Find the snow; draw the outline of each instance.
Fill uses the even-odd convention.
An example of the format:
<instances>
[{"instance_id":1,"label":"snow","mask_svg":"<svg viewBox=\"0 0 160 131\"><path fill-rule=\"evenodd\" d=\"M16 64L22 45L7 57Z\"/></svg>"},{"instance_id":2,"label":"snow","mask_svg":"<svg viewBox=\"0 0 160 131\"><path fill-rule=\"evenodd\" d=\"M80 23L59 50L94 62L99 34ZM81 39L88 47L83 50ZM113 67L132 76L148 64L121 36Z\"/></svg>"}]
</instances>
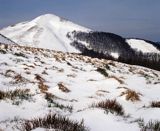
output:
<instances>
[{"instance_id":1,"label":"snow","mask_svg":"<svg viewBox=\"0 0 160 131\"><path fill-rule=\"evenodd\" d=\"M119 58L119 54L114 52L112 52L111 55L113 58L118 59Z\"/></svg>"},{"instance_id":2,"label":"snow","mask_svg":"<svg viewBox=\"0 0 160 131\"><path fill-rule=\"evenodd\" d=\"M21 45L43 48L52 49L60 51L69 52L80 52L70 45L71 41L71 40L66 37L67 33L75 31L81 31L88 32L90 29L74 24L74 23L59 17L55 15L49 14L44 15L40 16L29 22L25 22L17 24L14 26L5 28L0 31L0 33L4 34L5 35L9 38L13 40L17 43Z\"/></svg>"},{"instance_id":3,"label":"snow","mask_svg":"<svg viewBox=\"0 0 160 131\"><path fill-rule=\"evenodd\" d=\"M110 114L105 114L103 110L91 109L93 110L87 110L84 112L77 113L71 117L75 117L73 118L76 119L80 118L80 120L83 116L84 120L84 123L89 127L91 131L104 131L108 130L117 131L136 131L140 130L135 123L133 124L125 122L119 119L123 119L121 118L117 118L119 117L115 118L115 116L113 114L109 113Z\"/></svg>"},{"instance_id":4,"label":"snow","mask_svg":"<svg viewBox=\"0 0 160 131\"><path fill-rule=\"evenodd\" d=\"M132 48L138 51L140 51L144 53L160 53L160 52L155 46L150 43L147 42L143 40L135 39L127 39L126 41L131 47Z\"/></svg>"},{"instance_id":5,"label":"snow","mask_svg":"<svg viewBox=\"0 0 160 131\"><path fill-rule=\"evenodd\" d=\"M160 92L159 84L160 86L160 72L138 66L129 65L112 61L96 59L76 54L64 53L55 51L32 48L27 51L27 47L22 47L10 45L9 46L6 54L0 54L0 91L8 91L17 89L29 89L32 96L29 100L17 100L4 99L0 100L0 128L9 131L13 129L18 130L16 127L20 127L23 121L46 116L50 112L59 114L67 117L72 120L80 122L84 120L84 125L90 129L90 131L104 131L108 130L117 131L123 130L124 131L136 131L140 130L138 123L134 121L140 118L144 119L146 124L149 120L160 120L160 112L159 108L153 108L149 107L151 101L160 101L159 91ZM126 117L117 115L110 113L107 114L103 109L90 107L93 103L97 103L107 99L115 99L121 104L124 109ZM52 99L56 102L65 106L72 106L73 110L62 109L55 106L51 107L48 106L49 102L45 98L45 93L40 91L38 86L38 82L35 78L35 74L39 74L44 79L44 83L49 87L46 93L50 93L56 96L58 98ZM122 92L126 91L125 87L140 93L140 101L136 101L134 102L126 100L125 96L121 96ZM106 70L110 77L104 77L101 73L97 72L97 67L105 68L106 64L111 68ZM13 84L15 74L19 74L27 80L26 82L18 83ZM67 93L60 90L58 85L61 82L71 91ZM5 74L7 70L12 70L16 72L9 77L8 78ZM19 52L23 53L27 57L18 57L13 54ZM33 131L42 131L47 129L41 128L37 128ZM19 105L14 104L14 101L20 101ZM5 50L3 45L0 44L0 49ZM118 81L119 78L122 82L122 83Z\"/></svg>"},{"instance_id":6,"label":"snow","mask_svg":"<svg viewBox=\"0 0 160 131\"><path fill-rule=\"evenodd\" d=\"M4 36L0 34L0 43L9 44L15 44L15 43Z\"/></svg>"}]
</instances>

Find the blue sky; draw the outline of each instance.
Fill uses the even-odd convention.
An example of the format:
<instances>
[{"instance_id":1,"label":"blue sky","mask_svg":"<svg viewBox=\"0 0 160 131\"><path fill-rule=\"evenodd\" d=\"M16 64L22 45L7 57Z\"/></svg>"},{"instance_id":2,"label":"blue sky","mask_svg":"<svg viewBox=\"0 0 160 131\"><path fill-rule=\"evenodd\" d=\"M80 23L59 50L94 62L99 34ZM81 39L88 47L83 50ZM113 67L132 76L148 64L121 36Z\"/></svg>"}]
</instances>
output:
<instances>
[{"instance_id":1,"label":"blue sky","mask_svg":"<svg viewBox=\"0 0 160 131\"><path fill-rule=\"evenodd\" d=\"M48 13L52 13L57 15L68 19L74 22L92 29L100 31L111 32L121 35L125 37L138 37L152 40L156 41L160 40L160 0L0 0L0 28L20 22L32 19L40 15Z\"/></svg>"}]
</instances>

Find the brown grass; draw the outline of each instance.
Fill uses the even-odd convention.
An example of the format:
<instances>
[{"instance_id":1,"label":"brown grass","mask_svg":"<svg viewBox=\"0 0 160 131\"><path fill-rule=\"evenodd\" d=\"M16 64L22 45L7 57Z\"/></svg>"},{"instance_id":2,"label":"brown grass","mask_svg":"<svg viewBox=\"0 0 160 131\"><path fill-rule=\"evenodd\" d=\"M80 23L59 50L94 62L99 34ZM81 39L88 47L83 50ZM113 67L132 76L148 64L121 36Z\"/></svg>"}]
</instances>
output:
<instances>
[{"instance_id":1,"label":"brown grass","mask_svg":"<svg viewBox=\"0 0 160 131\"><path fill-rule=\"evenodd\" d=\"M35 74L35 79L39 81L38 83L38 87L42 93L44 93L49 90L47 89L49 88L45 83L44 85L45 79L40 76L39 74Z\"/></svg>"},{"instance_id":2,"label":"brown grass","mask_svg":"<svg viewBox=\"0 0 160 131\"><path fill-rule=\"evenodd\" d=\"M120 96L124 96L125 95L126 100L128 100L129 102L129 100L133 102L140 101L140 96L142 96L142 94L130 89L125 90L127 91L122 92Z\"/></svg>"},{"instance_id":3,"label":"brown grass","mask_svg":"<svg viewBox=\"0 0 160 131\"><path fill-rule=\"evenodd\" d=\"M61 81L59 84L58 82L58 86L61 91L67 93L71 92L70 91Z\"/></svg>"},{"instance_id":4,"label":"brown grass","mask_svg":"<svg viewBox=\"0 0 160 131\"><path fill-rule=\"evenodd\" d=\"M35 74L35 79L39 81L40 82L45 82L45 79L40 76L39 74Z\"/></svg>"},{"instance_id":5,"label":"brown grass","mask_svg":"<svg viewBox=\"0 0 160 131\"><path fill-rule=\"evenodd\" d=\"M48 89L49 87L45 84L43 82L39 82L38 87L42 93L46 93L44 92L48 91Z\"/></svg>"},{"instance_id":6,"label":"brown grass","mask_svg":"<svg viewBox=\"0 0 160 131\"><path fill-rule=\"evenodd\" d=\"M19 74L14 77L15 83L18 83L26 81L25 80L25 78L24 78Z\"/></svg>"},{"instance_id":7,"label":"brown grass","mask_svg":"<svg viewBox=\"0 0 160 131\"><path fill-rule=\"evenodd\" d=\"M122 105L121 105L115 100L111 100L107 99L107 100L100 102L96 104L93 104L92 107L96 107L104 109L107 113L110 112L114 114L115 113L117 115L124 115L124 111Z\"/></svg>"}]
</instances>

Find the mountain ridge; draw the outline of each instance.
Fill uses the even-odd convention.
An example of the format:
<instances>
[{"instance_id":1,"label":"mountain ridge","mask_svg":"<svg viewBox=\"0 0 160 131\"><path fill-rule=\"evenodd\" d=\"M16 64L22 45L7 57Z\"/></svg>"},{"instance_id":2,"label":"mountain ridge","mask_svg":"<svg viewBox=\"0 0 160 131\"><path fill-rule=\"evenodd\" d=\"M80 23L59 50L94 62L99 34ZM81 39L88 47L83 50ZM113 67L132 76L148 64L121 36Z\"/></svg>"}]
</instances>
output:
<instances>
[{"instance_id":1,"label":"mountain ridge","mask_svg":"<svg viewBox=\"0 0 160 131\"><path fill-rule=\"evenodd\" d=\"M4 34L8 37L12 39L17 43L21 45L34 47L51 49L66 52L72 52L79 53L93 57L109 59L130 64L143 66L158 70L160 70L160 67L157 65L160 65L160 45L154 42L148 40L133 38L125 38L121 36L117 35L113 33L101 32L94 31L84 27L77 25L70 21L52 14L47 14L38 17L28 22L19 23L14 26L5 28L2 30L0 32Z\"/></svg>"}]
</instances>

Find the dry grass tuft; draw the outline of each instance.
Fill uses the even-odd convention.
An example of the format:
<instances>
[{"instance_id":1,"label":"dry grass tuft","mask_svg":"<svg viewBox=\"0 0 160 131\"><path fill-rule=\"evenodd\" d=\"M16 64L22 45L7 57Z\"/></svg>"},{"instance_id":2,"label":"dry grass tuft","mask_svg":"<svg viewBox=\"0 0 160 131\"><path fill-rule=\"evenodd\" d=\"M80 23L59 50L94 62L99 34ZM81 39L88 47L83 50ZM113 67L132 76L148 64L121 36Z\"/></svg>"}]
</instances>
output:
<instances>
[{"instance_id":1,"label":"dry grass tuft","mask_svg":"<svg viewBox=\"0 0 160 131\"><path fill-rule=\"evenodd\" d=\"M46 93L44 92L48 91L48 89L49 87L45 84L43 82L39 82L38 87L42 93Z\"/></svg>"},{"instance_id":2,"label":"dry grass tuft","mask_svg":"<svg viewBox=\"0 0 160 131\"><path fill-rule=\"evenodd\" d=\"M23 57L27 58L23 53L19 52L15 53L14 54L14 55L19 57Z\"/></svg>"},{"instance_id":3,"label":"dry grass tuft","mask_svg":"<svg viewBox=\"0 0 160 131\"><path fill-rule=\"evenodd\" d=\"M128 100L129 102L129 100L133 102L140 101L140 96L142 96L142 94L137 92L130 89L128 89L124 92L122 92L120 96L124 96L125 95L126 96L126 100Z\"/></svg>"},{"instance_id":4,"label":"dry grass tuft","mask_svg":"<svg viewBox=\"0 0 160 131\"><path fill-rule=\"evenodd\" d=\"M150 105L152 108L160 108L160 101L152 101Z\"/></svg>"},{"instance_id":5,"label":"dry grass tuft","mask_svg":"<svg viewBox=\"0 0 160 131\"><path fill-rule=\"evenodd\" d=\"M126 90L130 88L124 87L117 87L117 89L126 89Z\"/></svg>"},{"instance_id":6,"label":"dry grass tuft","mask_svg":"<svg viewBox=\"0 0 160 131\"><path fill-rule=\"evenodd\" d=\"M48 103L48 107L52 107L59 108L59 109L67 111L72 112L73 108L71 105L64 105L59 103L54 100L59 99L61 98L59 98L54 95L50 93L45 93L45 99L46 99Z\"/></svg>"},{"instance_id":7,"label":"dry grass tuft","mask_svg":"<svg viewBox=\"0 0 160 131\"><path fill-rule=\"evenodd\" d=\"M58 82L58 86L61 91L67 93L71 92L70 91L61 81L59 84Z\"/></svg>"},{"instance_id":8,"label":"dry grass tuft","mask_svg":"<svg viewBox=\"0 0 160 131\"><path fill-rule=\"evenodd\" d=\"M144 124L141 128L141 131L160 131L160 121L149 121L145 126Z\"/></svg>"},{"instance_id":9,"label":"dry grass tuft","mask_svg":"<svg viewBox=\"0 0 160 131\"><path fill-rule=\"evenodd\" d=\"M38 82L38 87L42 93L44 93L49 90L47 89L49 88L45 83L44 85L45 79L42 78L39 74L35 74L35 79L40 82Z\"/></svg>"},{"instance_id":10,"label":"dry grass tuft","mask_svg":"<svg viewBox=\"0 0 160 131\"><path fill-rule=\"evenodd\" d=\"M47 73L45 69L42 73L42 74L47 75L49 74Z\"/></svg>"},{"instance_id":11,"label":"dry grass tuft","mask_svg":"<svg viewBox=\"0 0 160 131\"><path fill-rule=\"evenodd\" d=\"M101 73L104 77L108 77L108 74L105 69L99 67L98 69L97 67L97 72Z\"/></svg>"},{"instance_id":12,"label":"dry grass tuft","mask_svg":"<svg viewBox=\"0 0 160 131\"><path fill-rule=\"evenodd\" d=\"M119 78L115 76L111 76L108 78L112 78L118 81L120 84L124 84L124 81Z\"/></svg>"},{"instance_id":13,"label":"dry grass tuft","mask_svg":"<svg viewBox=\"0 0 160 131\"><path fill-rule=\"evenodd\" d=\"M45 82L45 78L44 80L39 74L35 74L35 79L39 81L40 82Z\"/></svg>"},{"instance_id":14,"label":"dry grass tuft","mask_svg":"<svg viewBox=\"0 0 160 131\"><path fill-rule=\"evenodd\" d=\"M80 122L76 122L69 119L63 116L58 115L54 114L49 114L47 115L43 118L36 118L32 120L26 120L24 124L23 125L22 130L25 131L30 131L39 127L44 128L50 129L54 129L58 131L88 131L88 129L84 126L83 121L79 123Z\"/></svg>"},{"instance_id":15,"label":"dry grass tuft","mask_svg":"<svg viewBox=\"0 0 160 131\"><path fill-rule=\"evenodd\" d=\"M124 115L124 111L122 105L121 105L115 100L108 100L107 98L107 100L100 102L96 104L93 104L92 107L94 107L103 108L107 113L110 112L114 114L115 113L117 115Z\"/></svg>"},{"instance_id":16,"label":"dry grass tuft","mask_svg":"<svg viewBox=\"0 0 160 131\"><path fill-rule=\"evenodd\" d=\"M18 83L26 81L25 80L25 78L24 78L19 74L14 77L15 83Z\"/></svg>"},{"instance_id":17,"label":"dry grass tuft","mask_svg":"<svg viewBox=\"0 0 160 131\"><path fill-rule=\"evenodd\" d=\"M15 71L8 69L10 70L6 70L5 75L7 77L14 77L16 73Z\"/></svg>"},{"instance_id":18,"label":"dry grass tuft","mask_svg":"<svg viewBox=\"0 0 160 131\"><path fill-rule=\"evenodd\" d=\"M32 96L29 94L30 90L28 89L17 89L13 91L5 91L7 92L3 91L0 91L0 100L9 99L13 100L17 98L21 99L25 99L26 100L30 97Z\"/></svg>"},{"instance_id":19,"label":"dry grass tuft","mask_svg":"<svg viewBox=\"0 0 160 131\"><path fill-rule=\"evenodd\" d=\"M46 92L45 95L45 99L49 101L49 100L54 99L58 99L60 98L51 93Z\"/></svg>"}]
</instances>

